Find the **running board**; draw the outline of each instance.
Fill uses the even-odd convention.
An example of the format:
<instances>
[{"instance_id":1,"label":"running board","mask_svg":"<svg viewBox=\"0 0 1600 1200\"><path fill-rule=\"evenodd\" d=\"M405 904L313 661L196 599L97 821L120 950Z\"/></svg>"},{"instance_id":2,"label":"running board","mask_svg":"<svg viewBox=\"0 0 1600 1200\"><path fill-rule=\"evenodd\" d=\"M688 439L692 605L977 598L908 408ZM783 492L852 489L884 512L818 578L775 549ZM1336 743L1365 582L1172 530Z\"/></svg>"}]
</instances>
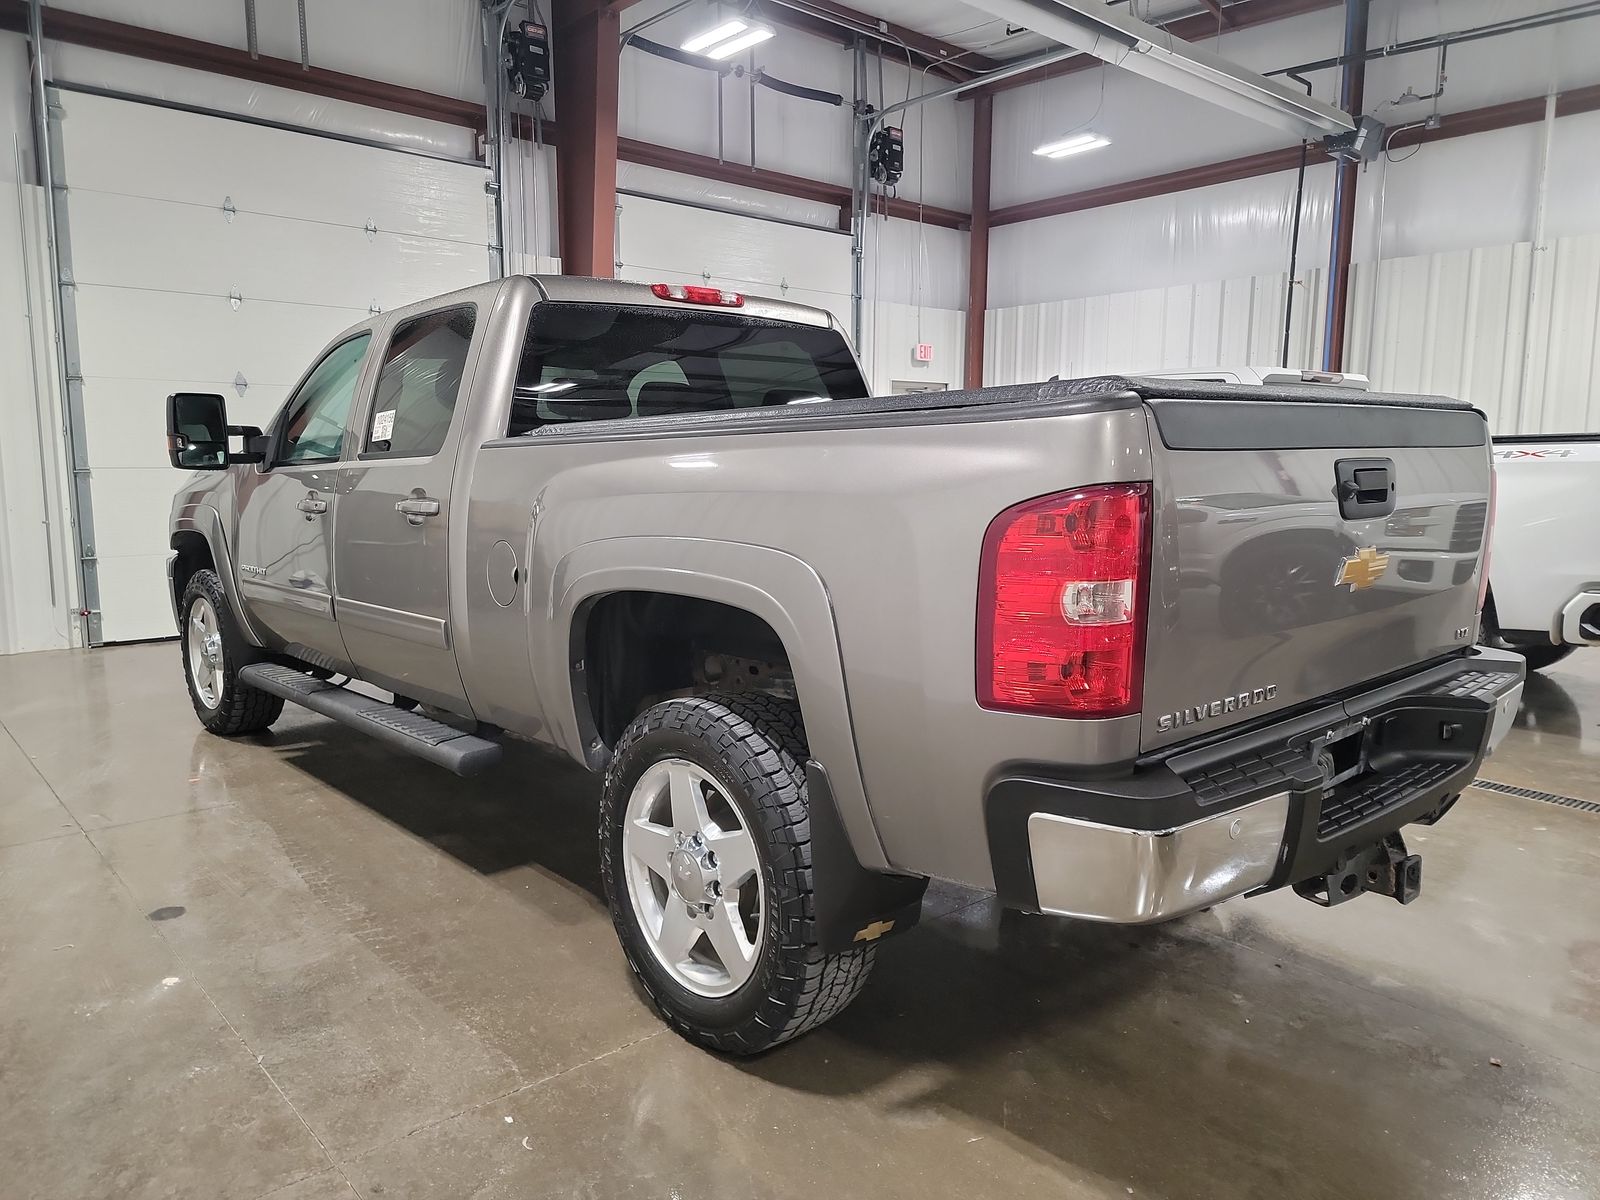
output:
<instances>
[{"instance_id":1,"label":"running board","mask_svg":"<svg viewBox=\"0 0 1600 1200\"><path fill-rule=\"evenodd\" d=\"M417 712L402 710L394 705L321 680L293 668L271 663L259 663L244 666L238 673L239 682L277 696L370 735L385 744L439 765L462 777L478 774L500 762L502 745L466 732Z\"/></svg>"}]
</instances>

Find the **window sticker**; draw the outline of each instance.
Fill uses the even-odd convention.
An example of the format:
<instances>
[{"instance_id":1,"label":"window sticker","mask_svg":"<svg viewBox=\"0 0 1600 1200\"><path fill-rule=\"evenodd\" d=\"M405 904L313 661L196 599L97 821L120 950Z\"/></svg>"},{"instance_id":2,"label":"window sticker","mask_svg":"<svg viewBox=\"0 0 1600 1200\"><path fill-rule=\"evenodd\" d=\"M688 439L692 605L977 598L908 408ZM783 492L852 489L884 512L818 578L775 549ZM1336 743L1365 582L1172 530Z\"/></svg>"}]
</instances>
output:
<instances>
[{"instance_id":1,"label":"window sticker","mask_svg":"<svg viewBox=\"0 0 1600 1200\"><path fill-rule=\"evenodd\" d=\"M372 442L385 442L391 440L395 424L396 410L391 409L377 413L374 418L371 438Z\"/></svg>"}]
</instances>

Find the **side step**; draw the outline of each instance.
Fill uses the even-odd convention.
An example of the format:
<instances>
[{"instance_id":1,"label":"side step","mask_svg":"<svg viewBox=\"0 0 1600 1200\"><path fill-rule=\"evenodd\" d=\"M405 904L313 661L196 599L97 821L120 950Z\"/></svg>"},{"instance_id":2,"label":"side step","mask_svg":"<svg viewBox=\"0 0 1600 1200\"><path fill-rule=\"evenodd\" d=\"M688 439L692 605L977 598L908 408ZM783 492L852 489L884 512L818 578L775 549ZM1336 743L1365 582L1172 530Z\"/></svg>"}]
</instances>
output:
<instances>
[{"instance_id":1,"label":"side step","mask_svg":"<svg viewBox=\"0 0 1600 1200\"><path fill-rule=\"evenodd\" d=\"M256 663L241 668L238 677L240 682L298 704L369 735L390 746L439 765L462 777L475 775L499 763L503 751L500 744L460 730L418 712L402 710L388 703L318 679L292 668L272 663Z\"/></svg>"}]
</instances>

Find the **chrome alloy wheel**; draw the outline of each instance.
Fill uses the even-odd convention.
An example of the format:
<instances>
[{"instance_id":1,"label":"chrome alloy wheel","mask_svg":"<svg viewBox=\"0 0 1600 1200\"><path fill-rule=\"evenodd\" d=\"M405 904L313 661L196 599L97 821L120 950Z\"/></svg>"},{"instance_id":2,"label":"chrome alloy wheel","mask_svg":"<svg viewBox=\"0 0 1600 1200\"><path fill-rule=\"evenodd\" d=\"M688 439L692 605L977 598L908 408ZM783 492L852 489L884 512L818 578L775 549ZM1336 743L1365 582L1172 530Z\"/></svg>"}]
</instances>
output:
<instances>
[{"instance_id":1,"label":"chrome alloy wheel","mask_svg":"<svg viewBox=\"0 0 1600 1200\"><path fill-rule=\"evenodd\" d=\"M190 678L195 694L207 708L215 709L220 702L224 684L222 639L218 617L209 600L199 596L191 607L186 635Z\"/></svg>"},{"instance_id":2,"label":"chrome alloy wheel","mask_svg":"<svg viewBox=\"0 0 1600 1200\"><path fill-rule=\"evenodd\" d=\"M622 843L628 896L635 918L653 954L675 981L698 996L713 998L730 995L749 979L758 961L766 920L766 904L756 843L737 808L708 773L688 760L673 758L654 763L642 774L630 795L624 820Z\"/></svg>"}]
</instances>

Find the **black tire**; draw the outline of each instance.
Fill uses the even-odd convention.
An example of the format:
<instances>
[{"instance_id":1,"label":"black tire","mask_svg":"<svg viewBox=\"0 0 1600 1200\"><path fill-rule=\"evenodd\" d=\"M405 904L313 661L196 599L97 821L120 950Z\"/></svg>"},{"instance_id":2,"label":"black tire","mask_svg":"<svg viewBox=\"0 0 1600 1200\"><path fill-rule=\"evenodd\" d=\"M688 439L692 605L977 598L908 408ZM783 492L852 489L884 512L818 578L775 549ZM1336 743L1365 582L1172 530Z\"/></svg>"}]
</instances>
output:
<instances>
[{"instance_id":1,"label":"black tire","mask_svg":"<svg viewBox=\"0 0 1600 1200\"><path fill-rule=\"evenodd\" d=\"M1574 651L1575 647L1570 645L1551 645L1547 646L1516 646L1510 647L1524 657L1529 670L1543 670L1561 661Z\"/></svg>"},{"instance_id":2,"label":"black tire","mask_svg":"<svg viewBox=\"0 0 1600 1200\"><path fill-rule=\"evenodd\" d=\"M181 602L180 643L184 677L197 718L209 732L226 737L265 730L282 714L284 699L238 682L238 670L259 658L259 652L244 638L238 628L219 577L210 569L201 569L190 578ZM210 605L220 634L221 685L210 703L196 683L189 632L197 604L202 601Z\"/></svg>"},{"instance_id":3,"label":"black tire","mask_svg":"<svg viewBox=\"0 0 1600 1200\"><path fill-rule=\"evenodd\" d=\"M1528 645L1509 642L1501 633L1492 593L1487 598L1480 622L1479 644L1494 648L1514 651L1524 657L1528 670L1533 671L1543 670L1565 659L1576 647L1571 645L1543 644Z\"/></svg>"},{"instance_id":4,"label":"black tire","mask_svg":"<svg viewBox=\"0 0 1600 1200\"><path fill-rule=\"evenodd\" d=\"M841 1012L861 991L875 958L874 946L826 956L816 945L810 836L804 765L808 756L798 706L773 697L719 695L668 700L643 712L624 732L605 778L599 823L602 877L617 933L630 965L667 1023L688 1040L734 1055L755 1055L807 1032ZM633 788L648 767L665 758L685 758L710 774L735 806L757 845L768 915L754 974L735 992L709 999L685 988L662 967L643 938L623 875L622 824Z\"/></svg>"}]
</instances>

